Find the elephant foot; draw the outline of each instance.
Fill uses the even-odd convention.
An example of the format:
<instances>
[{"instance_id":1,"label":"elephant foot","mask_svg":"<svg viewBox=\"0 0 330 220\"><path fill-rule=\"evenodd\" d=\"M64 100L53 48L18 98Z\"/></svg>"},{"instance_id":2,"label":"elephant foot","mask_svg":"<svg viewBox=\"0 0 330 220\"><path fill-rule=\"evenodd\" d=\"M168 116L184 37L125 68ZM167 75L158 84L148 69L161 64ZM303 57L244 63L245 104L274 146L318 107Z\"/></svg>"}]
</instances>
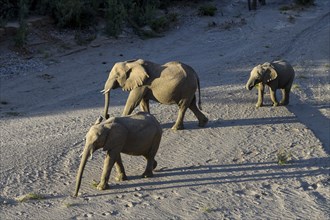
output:
<instances>
[{"instance_id":1,"label":"elephant foot","mask_svg":"<svg viewBox=\"0 0 330 220\"><path fill-rule=\"evenodd\" d=\"M279 105L279 103L278 102L274 102L273 105L275 107Z\"/></svg>"},{"instance_id":2,"label":"elephant foot","mask_svg":"<svg viewBox=\"0 0 330 220\"><path fill-rule=\"evenodd\" d=\"M171 129L176 131L177 130L183 130L184 128L184 126L182 125L177 125L175 124Z\"/></svg>"},{"instance_id":3,"label":"elephant foot","mask_svg":"<svg viewBox=\"0 0 330 220\"><path fill-rule=\"evenodd\" d=\"M156 168L158 164L156 160L154 160L153 167L154 170Z\"/></svg>"},{"instance_id":4,"label":"elephant foot","mask_svg":"<svg viewBox=\"0 0 330 220\"><path fill-rule=\"evenodd\" d=\"M287 101L282 101L281 100L280 105L285 106L289 104L289 102Z\"/></svg>"},{"instance_id":5,"label":"elephant foot","mask_svg":"<svg viewBox=\"0 0 330 220\"><path fill-rule=\"evenodd\" d=\"M147 178L152 177L154 176L152 172L144 172L141 177L143 178Z\"/></svg>"},{"instance_id":6,"label":"elephant foot","mask_svg":"<svg viewBox=\"0 0 330 220\"><path fill-rule=\"evenodd\" d=\"M256 106L256 108L262 107L264 105L262 103L258 103L254 106Z\"/></svg>"},{"instance_id":7,"label":"elephant foot","mask_svg":"<svg viewBox=\"0 0 330 220\"><path fill-rule=\"evenodd\" d=\"M103 184L99 183L96 188L99 190L103 190L111 188L110 187L108 183Z\"/></svg>"},{"instance_id":8,"label":"elephant foot","mask_svg":"<svg viewBox=\"0 0 330 220\"><path fill-rule=\"evenodd\" d=\"M115 178L115 180L119 182L128 180L127 176L125 175L127 174L118 174Z\"/></svg>"},{"instance_id":9,"label":"elephant foot","mask_svg":"<svg viewBox=\"0 0 330 220\"><path fill-rule=\"evenodd\" d=\"M206 117L203 118L203 119L199 121L199 127L205 127L208 122L208 118Z\"/></svg>"}]
</instances>

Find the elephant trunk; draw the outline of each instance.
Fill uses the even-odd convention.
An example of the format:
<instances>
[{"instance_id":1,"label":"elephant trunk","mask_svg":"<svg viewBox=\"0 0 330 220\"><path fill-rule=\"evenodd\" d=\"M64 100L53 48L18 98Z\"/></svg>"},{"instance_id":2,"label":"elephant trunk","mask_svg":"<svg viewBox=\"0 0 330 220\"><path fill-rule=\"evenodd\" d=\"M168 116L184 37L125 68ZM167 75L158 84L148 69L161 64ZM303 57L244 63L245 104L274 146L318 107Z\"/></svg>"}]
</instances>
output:
<instances>
[{"instance_id":1,"label":"elephant trunk","mask_svg":"<svg viewBox=\"0 0 330 220\"><path fill-rule=\"evenodd\" d=\"M253 79L249 79L246 85L246 89L248 90L252 90L252 89L255 85L255 81Z\"/></svg>"},{"instance_id":2,"label":"elephant trunk","mask_svg":"<svg viewBox=\"0 0 330 220\"><path fill-rule=\"evenodd\" d=\"M110 97L110 91L104 94L105 96L105 100L104 113L104 117L105 119L109 118L108 112Z\"/></svg>"},{"instance_id":3,"label":"elephant trunk","mask_svg":"<svg viewBox=\"0 0 330 220\"><path fill-rule=\"evenodd\" d=\"M93 154L93 149L90 147L85 147L84 151L83 152L79 168L76 179L76 188L74 196L76 197L78 194L79 189L81 184L81 181L84 169L87 162L88 157Z\"/></svg>"},{"instance_id":4,"label":"elephant trunk","mask_svg":"<svg viewBox=\"0 0 330 220\"><path fill-rule=\"evenodd\" d=\"M108 111L110 99L110 90L116 87L116 80L112 78L109 77L107 81L106 82L104 89L104 90L100 91L105 95L105 100L104 113L104 117L105 119L109 118Z\"/></svg>"}]
</instances>

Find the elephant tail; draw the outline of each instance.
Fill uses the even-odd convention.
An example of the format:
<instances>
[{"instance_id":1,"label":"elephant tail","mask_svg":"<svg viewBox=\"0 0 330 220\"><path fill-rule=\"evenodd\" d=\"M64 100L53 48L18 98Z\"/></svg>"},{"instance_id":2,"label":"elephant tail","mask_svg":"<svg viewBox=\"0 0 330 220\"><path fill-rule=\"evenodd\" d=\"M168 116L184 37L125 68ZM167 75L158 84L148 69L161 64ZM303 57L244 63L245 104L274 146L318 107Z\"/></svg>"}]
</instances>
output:
<instances>
[{"instance_id":1,"label":"elephant tail","mask_svg":"<svg viewBox=\"0 0 330 220\"><path fill-rule=\"evenodd\" d=\"M202 110L201 99L200 84L199 78L197 75L197 80L198 92L199 96L198 94L198 107L201 111Z\"/></svg>"}]
</instances>

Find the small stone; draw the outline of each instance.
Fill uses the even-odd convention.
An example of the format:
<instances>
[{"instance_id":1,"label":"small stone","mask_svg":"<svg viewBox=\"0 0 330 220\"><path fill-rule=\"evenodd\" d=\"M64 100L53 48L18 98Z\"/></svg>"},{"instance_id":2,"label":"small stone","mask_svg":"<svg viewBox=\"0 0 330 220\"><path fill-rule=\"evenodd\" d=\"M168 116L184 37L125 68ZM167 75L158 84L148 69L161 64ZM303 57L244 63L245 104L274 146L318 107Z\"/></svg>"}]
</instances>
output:
<instances>
[{"instance_id":1,"label":"small stone","mask_svg":"<svg viewBox=\"0 0 330 220\"><path fill-rule=\"evenodd\" d=\"M312 185L311 185L306 188L309 190L314 190L314 189Z\"/></svg>"},{"instance_id":2,"label":"small stone","mask_svg":"<svg viewBox=\"0 0 330 220\"><path fill-rule=\"evenodd\" d=\"M114 210L116 211L110 211L110 214L113 215L117 215L118 213L118 211Z\"/></svg>"},{"instance_id":3,"label":"small stone","mask_svg":"<svg viewBox=\"0 0 330 220\"><path fill-rule=\"evenodd\" d=\"M316 183L312 184L311 186L315 191L318 187L318 184Z\"/></svg>"},{"instance_id":4,"label":"small stone","mask_svg":"<svg viewBox=\"0 0 330 220\"><path fill-rule=\"evenodd\" d=\"M143 195L144 194L139 193L135 193L134 196L137 197L141 198Z\"/></svg>"},{"instance_id":5,"label":"small stone","mask_svg":"<svg viewBox=\"0 0 330 220\"><path fill-rule=\"evenodd\" d=\"M165 198L166 197L164 197L160 195L153 195L152 197L156 200L161 200Z\"/></svg>"},{"instance_id":6,"label":"small stone","mask_svg":"<svg viewBox=\"0 0 330 220\"><path fill-rule=\"evenodd\" d=\"M146 206L150 206L150 203L146 202L143 202L142 205Z\"/></svg>"},{"instance_id":7,"label":"small stone","mask_svg":"<svg viewBox=\"0 0 330 220\"><path fill-rule=\"evenodd\" d=\"M93 213L86 213L88 214L84 214L84 217L90 218L93 217Z\"/></svg>"},{"instance_id":8,"label":"small stone","mask_svg":"<svg viewBox=\"0 0 330 220\"><path fill-rule=\"evenodd\" d=\"M120 198L119 199L124 197L122 196L124 195L117 195L116 198Z\"/></svg>"},{"instance_id":9,"label":"small stone","mask_svg":"<svg viewBox=\"0 0 330 220\"><path fill-rule=\"evenodd\" d=\"M133 202L129 202L124 206L129 207L130 207L130 208L134 206L134 203Z\"/></svg>"},{"instance_id":10,"label":"small stone","mask_svg":"<svg viewBox=\"0 0 330 220\"><path fill-rule=\"evenodd\" d=\"M91 45L90 46L94 48L99 47L102 45L99 43L91 43Z\"/></svg>"}]
</instances>

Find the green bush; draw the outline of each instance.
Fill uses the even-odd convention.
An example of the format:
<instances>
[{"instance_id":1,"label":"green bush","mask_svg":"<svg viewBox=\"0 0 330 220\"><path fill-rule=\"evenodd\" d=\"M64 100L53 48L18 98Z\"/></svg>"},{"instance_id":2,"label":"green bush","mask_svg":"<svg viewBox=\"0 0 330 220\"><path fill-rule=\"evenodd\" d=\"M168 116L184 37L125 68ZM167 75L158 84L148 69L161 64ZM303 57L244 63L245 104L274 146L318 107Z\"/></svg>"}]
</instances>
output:
<instances>
[{"instance_id":1,"label":"green bush","mask_svg":"<svg viewBox=\"0 0 330 220\"><path fill-rule=\"evenodd\" d=\"M167 15L152 19L150 22L150 26L155 32L160 33L167 30L170 26L170 24L177 21L177 14L175 13L169 13L171 14L167 14Z\"/></svg>"},{"instance_id":2,"label":"green bush","mask_svg":"<svg viewBox=\"0 0 330 220\"><path fill-rule=\"evenodd\" d=\"M204 16L214 16L217 10L217 8L213 5L205 4L207 5L204 5L200 7L199 8L199 15Z\"/></svg>"},{"instance_id":3,"label":"green bush","mask_svg":"<svg viewBox=\"0 0 330 220\"><path fill-rule=\"evenodd\" d=\"M7 0L3 2L1 0L0 3L0 27L4 27L8 20L14 18L18 16L19 6L18 7L19 2L14 0Z\"/></svg>"},{"instance_id":4,"label":"green bush","mask_svg":"<svg viewBox=\"0 0 330 220\"><path fill-rule=\"evenodd\" d=\"M121 0L107 0L106 19L106 26L105 31L108 35L116 37L121 33L124 20L127 15L126 14L124 6Z\"/></svg>"},{"instance_id":5,"label":"green bush","mask_svg":"<svg viewBox=\"0 0 330 220\"><path fill-rule=\"evenodd\" d=\"M19 47L23 47L26 42L26 39L28 30L27 23L26 19L28 14L27 1L25 0L20 0L19 3L19 28L15 37L15 45Z\"/></svg>"},{"instance_id":6,"label":"green bush","mask_svg":"<svg viewBox=\"0 0 330 220\"><path fill-rule=\"evenodd\" d=\"M92 0L56 0L58 1L54 1L54 7L53 11L56 22L59 27L77 27L82 28L87 27L89 26L95 22L96 12L93 8Z\"/></svg>"},{"instance_id":7,"label":"green bush","mask_svg":"<svg viewBox=\"0 0 330 220\"><path fill-rule=\"evenodd\" d=\"M159 1L157 0L143 0L139 1L137 0L135 1L133 0L128 8L128 18L131 24L132 22L134 27L135 26L142 27L150 23L152 19L156 17L156 10L159 6Z\"/></svg>"},{"instance_id":8,"label":"green bush","mask_svg":"<svg viewBox=\"0 0 330 220\"><path fill-rule=\"evenodd\" d=\"M301 5L313 5L314 4L314 0L295 0L295 3Z\"/></svg>"},{"instance_id":9,"label":"green bush","mask_svg":"<svg viewBox=\"0 0 330 220\"><path fill-rule=\"evenodd\" d=\"M30 14L37 15L49 15L53 18L56 25L61 28L76 28L85 29L95 24L97 17L104 19L106 24L105 29L106 34L117 37L121 32L124 26L129 24L138 34L144 32L140 30L150 28L155 32L161 32L168 29L171 22L177 21L177 15L171 13L161 16L158 10L165 9L175 2L191 2L186 0L103 0L19 0L0 0L0 27L5 25L8 20L18 18L21 25L17 35L17 44L22 45L25 40L27 31L26 17Z\"/></svg>"}]
</instances>

